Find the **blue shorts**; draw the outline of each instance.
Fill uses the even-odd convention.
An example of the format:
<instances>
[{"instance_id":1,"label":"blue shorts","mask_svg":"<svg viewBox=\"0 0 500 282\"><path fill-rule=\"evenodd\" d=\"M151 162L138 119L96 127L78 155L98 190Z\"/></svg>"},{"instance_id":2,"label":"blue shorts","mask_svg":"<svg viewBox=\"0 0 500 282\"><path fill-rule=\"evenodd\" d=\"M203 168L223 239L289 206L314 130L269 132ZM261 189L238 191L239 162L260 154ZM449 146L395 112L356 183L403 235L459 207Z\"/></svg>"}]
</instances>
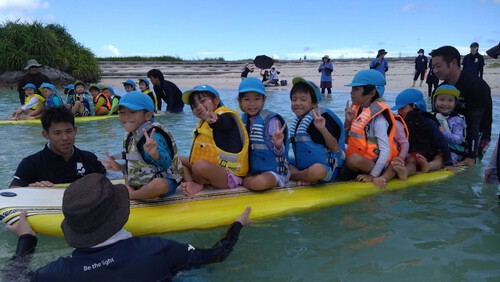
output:
<instances>
[{"instance_id":1,"label":"blue shorts","mask_svg":"<svg viewBox=\"0 0 500 282\"><path fill-rule=\"evenodd\" d=\"M165 178L165 179L167 182L169 187L169 191L166 193L159 196L161 198L167 197L173 195L176 191L176 190L179 185L177 182L172 179L168 178Z\"/></svg>"}]
</instances>

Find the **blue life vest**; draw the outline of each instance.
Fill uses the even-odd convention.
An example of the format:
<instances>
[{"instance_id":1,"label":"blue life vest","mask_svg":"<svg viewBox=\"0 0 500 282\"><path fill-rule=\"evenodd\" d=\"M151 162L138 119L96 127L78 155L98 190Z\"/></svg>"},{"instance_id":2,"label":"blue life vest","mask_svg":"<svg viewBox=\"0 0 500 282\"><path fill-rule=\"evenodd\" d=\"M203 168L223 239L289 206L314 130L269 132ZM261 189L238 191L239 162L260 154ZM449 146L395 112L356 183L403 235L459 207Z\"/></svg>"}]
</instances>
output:
<instances>
[{"instance_id":1,"label":"blue life vest","mask_svg":"<svg viewBox=\"0 0 500 282\"><path fill-rule=\"evenodd\" d=\"M250 127L251 121L247 113L242 114L242 119L246 126L250 141L249 153L250 171L255 174L271 171L283 175L287 175L289 171L288 156L289 143L288 132L288 127L286 127L284 134L283 146L285 146L285 148L283 156L276 156L272 148L269 148L265 141L265 134L266 126L271 118L276 117L281 123L282 127L286 120L280 115L266 110L262 110L259 115L255 117L254 123Z\"/></svg>"},{"instance_id":2,"label":"blue life vest","mask_svg":"<svg viewBox=\"0 0 500 282\"><path fill-rule=\"evenodd\" d=\"M57 94L55 93L53 93L46 98L44 102L44 107L47 108L60 107L64 106L62 98Z\"/></svg>"},{"instance_id":3,"label":"blue life vest","mask_svg":"<svg viewBox=\"0 0 500 282\"><path fill-rule=\"evenodd\" d=\"M313 125L314 118L311 112L310 112L303 117L296 117L292 123L290 137L297 167L301 170L305 169L316 163L320 163L325 165L331 167L333 171L333 175L332 179L336 178L345 161L345 133L343 129L343 125L341 121L331 110L327 109L321 108L321 115L325 113L340 127L340 136L337 141L340 150L336 152L331 151L328 147L322 144L315 143L311 138L307 131L308 127Z\"/></svg>"}]
</instances>

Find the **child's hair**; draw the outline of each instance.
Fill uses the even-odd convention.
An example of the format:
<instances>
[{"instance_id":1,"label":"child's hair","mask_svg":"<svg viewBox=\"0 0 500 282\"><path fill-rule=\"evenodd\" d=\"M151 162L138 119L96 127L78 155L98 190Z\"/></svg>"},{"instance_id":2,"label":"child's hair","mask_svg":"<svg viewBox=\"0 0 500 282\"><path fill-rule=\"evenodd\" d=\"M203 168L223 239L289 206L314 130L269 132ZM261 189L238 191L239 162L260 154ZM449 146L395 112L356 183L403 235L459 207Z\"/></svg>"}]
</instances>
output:
<instances>
[{"instance_id":1,"label":"child's hair","mask_svg":"<svg viewBox=\"0 0 500 282\"><path fill-rule=\"evenodd\" d=\"M294 84L290 92L290 101L292 98L292 94L295 93L300 92L307 93L309 94L311 98L313 103L318 103L318 100L315 93L311 91L314 90L308 85L304 83L297 83L295 84Z\"/></svg>"},{"instance_id":2,"label":"child's hair","mask_svg":"<svg viewBox=\"0 0 500 282\"><path fill-rule=\"evenodd\" d=\"M74 115L70 110L64 107L53 107L45 110L41 117L41 121L43 129L48 132L50 127L53 123L59 123L63 122L72 124L73 128L75 126L75 122Z\"/></svg>"},{"instance_id":3,"label":"child's hair","mask_svg":"<svg viewBox=\"0 0 500 282\"><path fill-rule=\"evenodd\" d=\"M189 104L192 108L194 104L194 100L195 96L198 97L207 97L207 96L214 100L217 96L213 93L209 91L195 91L197 92L193 92L189 97ZM220 102L218 106L217 104L218 108L220 106Z\"/></svg>"},{"instance_id":4,"label":"child's hair","mask_svg":"<svg viewBox=\"0 0 500 282\"><path fill-rule=\"evenodd\" d=\"M365 96L369 94L374 88L375 90L375 94L372 98L370 102L372 102L380 98L380 96L376 87L377 86L371 85L364 85L363 87L363 91L362 95Z\"/></svg>"},{"instance_id":5,"label":"child's hair","mask_svg":"<svg viewBox=\"0 0 500 282\"><path fill-rule=\"evenodd\" d=\"M151 69L149 72L148 70L147 77L153 77L157 78L161 81L165 80L164 79L164 76L162 72L160 70L156 69Z\"/></svg>"}]
</instances>

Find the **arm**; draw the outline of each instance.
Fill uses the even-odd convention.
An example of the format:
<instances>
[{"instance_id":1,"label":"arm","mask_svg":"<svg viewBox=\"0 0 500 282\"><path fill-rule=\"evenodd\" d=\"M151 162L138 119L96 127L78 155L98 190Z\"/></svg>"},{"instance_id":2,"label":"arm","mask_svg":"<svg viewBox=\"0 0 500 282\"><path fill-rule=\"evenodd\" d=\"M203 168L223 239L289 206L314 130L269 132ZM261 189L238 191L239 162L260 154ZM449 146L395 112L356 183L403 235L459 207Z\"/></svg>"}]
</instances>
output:
<instances>
[{"instance_id":1,"label":"arm","mask_svg":"<svg viewBox=\"0 0 500 282\"><path fill-rule=\"evenodd\" d=\"M173 112L174 102L173 90L171 86L166 80L162 81L162 86L161 84L162 90L163 90L166 97L167 107L166 111L169 112Z\"/></svg>"},{"instance_id":2,"label":"arm","mask_svg":"<svg viewBox=\"0 0 500 282\"><path fill-rule=\"evenodd\" d=\"M381 173L390 157L390 149L389 140L387 132L389 125L387 121L383 115L379 115L373 120L373 125L375 136L377 140L379 151L380 151L379 156L374 166L370 172L370 175L374 177L378 177Z\"/></svg>"},{"instance_id":3,"label":"arm","mask_svg":"<svg viewBox=\"0 0 500 282\"><path fill-rule=\"evenodd\" d=\"M478 61L479 65L479 72L480 78L483 78L484 66L485 65L484 61L484 57L482 56L480 56Z\"/></svg>"},{"instance_id":4,"label":"arm","mask_svg":"<svg viewBox=\"0 0 500 282\"><path fill-rule=\"evenodd\" d=\"M396 121L396 126L395 141L399 144L400 150L400 151L398 156L404 160L406 157L408 153L409 147L409 142L407 136L406 136L403 124L397 120Z\"/></svg>"},{"instance_id":5,"label":"arm","mask_svg":"<svg viewBox=\"0 0 500 282\"><path fill-rule=\"evenodd\" d=\"M36 166L29 158L24 158L19 164L13 177L14 178L9 187L26 187L30 185L31 183L35 183L40 180L36 172Z\"/></svg>"},{"instance_id":6,"label":"arm","mask_svg":"<svg viewBox=\"0 0 500 282\"><path fill-rule=\"evenodd\" d=\"M157 159L155 159L150 155L148 153L144 152L144 160L148 163L154 164L154 165L164 169L170 168L172 160L171 155L171 149L169 148L167 143L163 135L159 134L154 134L154 136L153 137L157 144L157 150L159 155Z\"/></svg>"},{"instance_id":7,"label":"arm","mask_svg":"<svg viewBox=\"0 0 500 282\"><path fill-rule=\"evenodd\" d=\"M442 132L447 142L451 144L461 144L465 141L464 138L464 130L466 127L466 125L462 118L456 116L448 120L448 124L450 128L450 130L445 130Z\"/></svg>"}]
</instances>

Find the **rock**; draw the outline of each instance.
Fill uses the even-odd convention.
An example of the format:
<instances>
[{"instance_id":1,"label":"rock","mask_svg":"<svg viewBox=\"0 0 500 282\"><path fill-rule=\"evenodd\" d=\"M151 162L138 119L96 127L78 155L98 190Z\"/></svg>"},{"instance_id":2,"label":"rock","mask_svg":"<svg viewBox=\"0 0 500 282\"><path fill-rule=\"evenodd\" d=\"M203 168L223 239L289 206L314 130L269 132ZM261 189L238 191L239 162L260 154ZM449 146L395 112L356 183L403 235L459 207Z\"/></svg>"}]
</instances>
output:
<instances>
[{"instance_id":1,"label":"rock","mask_svg":"<svg viewBox=\"0 0 500 282\"><path fill-rule=\"evenodd\" d=\"M59 86L64 86L75 81L75 78L68 74L59 70L50 67L44 66L41 68L41 72L47 76L51 80L52 84ZM8 71L0 74L0 86L4 86L17 88L18 80L27 72L23 71Z\"/></svg>"}]
</instances>

